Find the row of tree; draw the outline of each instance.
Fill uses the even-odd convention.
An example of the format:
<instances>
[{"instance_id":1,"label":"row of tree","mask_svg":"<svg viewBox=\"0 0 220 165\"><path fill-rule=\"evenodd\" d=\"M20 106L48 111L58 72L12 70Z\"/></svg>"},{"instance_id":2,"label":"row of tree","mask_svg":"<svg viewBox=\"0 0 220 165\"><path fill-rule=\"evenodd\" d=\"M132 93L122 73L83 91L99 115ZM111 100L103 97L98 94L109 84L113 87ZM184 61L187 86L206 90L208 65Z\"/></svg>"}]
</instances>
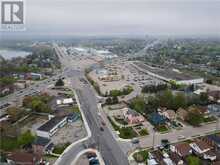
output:
<instances>
[{"instance_id":1,"label":"row of tree","mask_svg":"<svg viewBox=\"0 0 220 165\"><path fill-rule=\"evenodd\" d=\"M184 108L186 108L192 105L207 105L209 102L207 93L201 93L201 95L199 96L195 95L191 95L187 96L183 93L179 92L174 94L169 90L167 90L163 92L155 95L156 96L150 96L145 99L142 97L137 97L130 101L130 107L138 111L138 112L142 112L149 113L154 111L158 109L156 108L163 107L167 107L165 108L176 110L181 107Z\"/></svg>"},{"instance_id":2,"label":"row of tree","mask_svg":"<svg viewBox=\"0 0 220 165\"><path fill-rule=\"evenodd\" d=\"M160 91L166 90L167 88L167 84L160 84L156 85L147 85L142 88L142 92L145 93L156 93Z\"/></svg>"},{"instance_id":3,"label":"row of tree","mask_svg":"<svg viewBox=\"0 0 220 165\"><path fill-rule=\"evenodd\" d=\"M51 99L51 95L50 97L49 95L45 93L43 94L42 94L38 96L28 96L23 99L23 105L25 108L29 108L33 111L41 113L47 113L51 112L51 110L48 104Z\"/></svg>"},{"instance_id":4,"label":"row of tree","mask_svg":"<svg viewBox=\"0 0 220 165\"><path fill-rule=\"evenodd\" d=\"M108 97L105 102L106 105L111 105L119 103L118 97L116 96L112 96L114 97Z\"/></svg>"},{"instance_id":5,"label":"row of tree","mask_svg":"<svg viewBox=\"0 0 220 165\"><path fill-rule=\"evenodd\" d=\"M125 88L124 88L121 90L112 90L108 93L106 93L106 96L114 97L127 95L131 93L133 90L134 89L130 86L129 86Z\"/></svg>"}]
</instances>

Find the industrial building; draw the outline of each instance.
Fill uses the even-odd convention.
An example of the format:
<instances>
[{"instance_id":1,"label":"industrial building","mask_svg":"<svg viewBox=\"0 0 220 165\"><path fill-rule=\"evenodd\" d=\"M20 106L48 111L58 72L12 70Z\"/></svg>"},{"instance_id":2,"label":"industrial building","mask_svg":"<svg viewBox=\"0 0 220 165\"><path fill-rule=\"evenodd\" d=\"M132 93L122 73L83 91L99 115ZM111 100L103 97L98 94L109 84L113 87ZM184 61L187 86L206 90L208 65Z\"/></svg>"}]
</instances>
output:
<instances>
[{"instance_id":1,"label":"industrial building","mask_svg":"<svg viewBox=\"0 0 220 165\"><path fill-rule=\"evenodd\" d=\"M49 138L55 134L58 129L64 126L67 122L67 117L63 117L58 116L54 117L49 120L38 128L36 131L37 136L48 138Z\"/></svg>"},{"instance_id":2,"label":"industrial building","mask_svg":"<svg viewBox=\"0 0 220 165\"><path fill-rule=\"evenodd\" d=\"M160 68L156 67L152 67L148 65L144 64L140 62L133 62L132 65L137 69L140 71L145 73L151 76L167 82L174 81L178 84L184 84L188 85L195 84L203 83L204 81L204 79L200 77L196 77L183 73L176 69Z\"/></svg>"}]
</instances>

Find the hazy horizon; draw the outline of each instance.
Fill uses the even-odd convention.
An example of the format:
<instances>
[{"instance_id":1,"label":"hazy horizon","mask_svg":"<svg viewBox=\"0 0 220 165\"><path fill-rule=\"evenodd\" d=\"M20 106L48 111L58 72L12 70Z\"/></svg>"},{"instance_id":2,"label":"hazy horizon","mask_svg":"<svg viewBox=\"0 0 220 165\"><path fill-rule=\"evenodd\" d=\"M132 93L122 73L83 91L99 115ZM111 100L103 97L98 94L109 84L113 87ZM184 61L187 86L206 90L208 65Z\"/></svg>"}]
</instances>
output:
<instances>
[{"instance_id":1,"label":"hazy horizon","mask_svg":"<svg viewBox=\"0 0 220 165\"><path fill-rule=\"evenodd\" d=\"M140 37L145 35L160 36L205 36L220 37L220 9L220 1L214 0L177 0L179 1L171 0L92 0L62 0L26 0L26 31L22 32L1 32L1 38L4 39L16 37L20 38L25 37L52 37L91 36L136 36Z\"/></svg>"}]
</instances>

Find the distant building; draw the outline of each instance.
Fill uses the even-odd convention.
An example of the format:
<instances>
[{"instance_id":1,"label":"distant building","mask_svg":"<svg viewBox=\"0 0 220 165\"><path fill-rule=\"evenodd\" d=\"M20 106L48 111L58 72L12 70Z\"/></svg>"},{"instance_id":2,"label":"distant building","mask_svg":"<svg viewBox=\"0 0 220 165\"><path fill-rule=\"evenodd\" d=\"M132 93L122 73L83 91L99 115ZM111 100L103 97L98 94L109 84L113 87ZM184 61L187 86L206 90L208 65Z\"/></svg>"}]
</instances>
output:
<instances>
[{"instance_id":1,"label":"distant building","mask_svg":"<svg viewBox=\"0 0 220 165\"><path fill-rule=\"evenodd\" d=\"M173 81L177 83L178 84L184 84L188 85L195 84L199 84L204 82L204 79L200 77L195 77L181 72L176 69L173 69L161 68L149 66L141 62L135 62L131 64L139 70L152 76L167 82Z\"/></svg>"},{"instance_id":2,"label":"distant building","mask_svg":"<svg viewBox=\"0 0 220 165\"><path fill-rule=\"evenodd\" d=\"M49 138L55 134L58 129L62 127L67 123L67 118L65 117L57 116L55 117L54 117L39 127L36 131L37 135L41 137Z\"/></svg>"},{"instance_id":3,"label":"distant building","mask_svg":"<svg viewBox=\"0 0 220 165\"><path fill-rule=\"evenodd\" d=\"M30 73L27 73L26 75L26 79L39 80L43 79L42 78L42 75L38 73L32 73L34 72Z\"/></svg>"}]
</instances>

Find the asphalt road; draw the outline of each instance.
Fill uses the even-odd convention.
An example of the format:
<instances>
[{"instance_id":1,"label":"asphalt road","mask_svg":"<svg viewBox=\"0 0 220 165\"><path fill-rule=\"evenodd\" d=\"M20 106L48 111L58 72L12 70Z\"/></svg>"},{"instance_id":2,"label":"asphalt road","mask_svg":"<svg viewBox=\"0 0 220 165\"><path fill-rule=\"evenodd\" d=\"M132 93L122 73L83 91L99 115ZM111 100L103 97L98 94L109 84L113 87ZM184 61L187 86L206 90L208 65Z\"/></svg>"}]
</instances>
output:
<instances>
[{"instance_id":1,"label":"asphalt road","mask_svg":"<svg viewBox=\"0 0 220 165\"><path fill-rule=\"evenodd\" d=\"M82 110L85 116L89 126L92 134L90 138L85 142L80 143L73 147L67 152L62 156L61 156L59 160L59 164L65 164L69 165L75 158L77 153L84 148L97 148L101 154L104 160L106 165L129 165L126 153L123 152L118 143L114 138L110 130L105 126L101 122L102 120L98 114L97 99L94 91L90 85L80 81L81 77L85 79L83 72L76 69L73 65L74 61L70 60L70 58L64 53L55 45L55 47L60 58L60 60L64 68L64 76L69 80L70 86L74 89L76 89L76 93L78 97L81 106L81 110ZM104 130L101 130L100 127L104 127Z\"/></svg>"}]
</instances>

